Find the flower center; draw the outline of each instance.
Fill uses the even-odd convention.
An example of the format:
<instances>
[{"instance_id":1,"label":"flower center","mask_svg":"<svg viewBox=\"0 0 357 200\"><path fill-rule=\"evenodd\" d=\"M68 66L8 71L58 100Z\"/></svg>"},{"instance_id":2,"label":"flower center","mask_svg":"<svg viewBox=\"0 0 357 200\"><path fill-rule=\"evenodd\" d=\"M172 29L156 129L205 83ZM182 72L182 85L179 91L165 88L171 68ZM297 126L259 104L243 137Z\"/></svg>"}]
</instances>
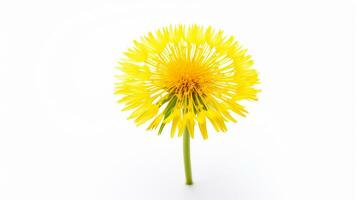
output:
<instances>
[{"instance_id":1,"label":"flower center","mask_svg":"<svg viewBox=\"0 0 357 200\"><path fill-rule=\"evenodd\" d=\"M193 93L202 93L201 81L199 77L195 74L189 74L188 73L179 75L178 76L172 89L173 89L174 93L182 97L183 96L189 95Z\"/></svg>"}]
</instances>

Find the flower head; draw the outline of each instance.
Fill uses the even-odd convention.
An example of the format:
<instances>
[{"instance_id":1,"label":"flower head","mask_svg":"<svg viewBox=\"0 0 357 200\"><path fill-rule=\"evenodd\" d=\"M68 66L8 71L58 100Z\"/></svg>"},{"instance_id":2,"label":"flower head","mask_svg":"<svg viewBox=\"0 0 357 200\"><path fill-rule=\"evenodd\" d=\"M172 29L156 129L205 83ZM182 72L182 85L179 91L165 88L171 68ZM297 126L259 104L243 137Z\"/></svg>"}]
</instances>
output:
<instances>
[{"instance_id":1,"label":"flower head","mask_svg":"<svg viewBox=\"0 0 357 200\"><path fill-rule=\"evenodd\" d=\"M226 121L235 122L232 112L245 117L247 112L241 104L241 100L258 100L256 95L259 90L252 87L259 82L256 70L252 69L253 62L247 52L232 36L228 37L224 35L222 31L216 31L211 27L206 28L196 25L178 25L161 28L154 33L149 33L138 41L134 40L134 46L125 52L125 57L120 63L119 69L123 72L116 84L115 93L123 96L118 102L126 104L123 110L133 110L129 118L135 120L136 124L140 125L150 120L148 130L157 129L160 135L164 128L171 124L171 134L172 138L177 132L180 137L186 128L193 139L195 127L197 125L204 139L208 138L206 123L209 121L217 131L226 131Z\"/></svg>"}]
</instances>

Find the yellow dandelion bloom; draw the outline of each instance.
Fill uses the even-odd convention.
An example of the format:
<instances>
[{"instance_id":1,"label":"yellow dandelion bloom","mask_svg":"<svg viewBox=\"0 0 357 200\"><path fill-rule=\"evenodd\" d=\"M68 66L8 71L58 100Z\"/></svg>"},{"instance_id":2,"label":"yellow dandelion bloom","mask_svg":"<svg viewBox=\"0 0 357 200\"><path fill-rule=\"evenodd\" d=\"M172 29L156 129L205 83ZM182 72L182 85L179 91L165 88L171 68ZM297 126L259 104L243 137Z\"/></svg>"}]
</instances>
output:
<instances>
[{"instance_id":1,"label":"yellow dandelion bloom","mask_svg":"<svg viewBox=\"0 0 357 200\"><path fill-rule=\"evenodd\" d=\"M116 84L115 93L122 96L119 102L125 104L124 110L133 110L129 118L134 120L137 126L148 122L148 130L158 129L158 134L162 133L163 129L169 127L171 138L176 135L181 136L186 128L192 139L194 136L195 125L204 139L208 138L207 125L209 121L216 131L227 131L226 122L230 121L235 122L232 112L245 117L247 112L240 102L244 100L257 100L258 89L254 88L258 81L257 71L252 68L253 62L250 55L233 36L225 36L221 30L217 31L210 27L205 28L197 25L179 25L161 28L155 32L150 32L138 41L134 39L134 46L125 52L125 56L118 65L123 74L118 76L119 80Z\"/></svg>"}]
</instances>

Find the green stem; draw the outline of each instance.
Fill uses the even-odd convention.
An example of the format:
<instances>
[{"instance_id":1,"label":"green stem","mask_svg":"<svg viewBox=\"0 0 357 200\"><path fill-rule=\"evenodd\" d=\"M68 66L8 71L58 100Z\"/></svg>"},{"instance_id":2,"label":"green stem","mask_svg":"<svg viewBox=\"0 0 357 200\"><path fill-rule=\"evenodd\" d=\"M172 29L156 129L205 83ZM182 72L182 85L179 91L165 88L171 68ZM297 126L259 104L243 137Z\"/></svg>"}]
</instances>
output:
<instances>
[{"instance_id":1,"label":"green stem","mask_svg":"<svg viewBox=\"0 0 357 200\"><path fill-rule=\"evenodd\" d=\"M187 185L191 185L193 184L192 177L191 167L190 152L190 135L187 128L186 127L183 136L183 149L184 163L186 179L186 183Z\"/></svg>"}]
</instances>

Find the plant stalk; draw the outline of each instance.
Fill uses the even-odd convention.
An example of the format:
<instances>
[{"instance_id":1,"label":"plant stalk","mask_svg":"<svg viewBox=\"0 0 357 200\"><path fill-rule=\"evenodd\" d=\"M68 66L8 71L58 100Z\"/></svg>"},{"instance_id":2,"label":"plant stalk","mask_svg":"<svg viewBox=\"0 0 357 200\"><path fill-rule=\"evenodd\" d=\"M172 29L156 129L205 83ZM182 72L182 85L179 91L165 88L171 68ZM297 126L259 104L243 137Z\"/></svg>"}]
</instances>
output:
<instances>
[{"instance_id":1,"label":"plant stalk","mask_svg":"<svg viewBox=\"0 0 357 200\"><path fill-rule=\"evenodd\" d=\"M186 184L188 185L192 185L193 184L192 177L191 165L190 152L190 135L187 128L186 127L183 136L183 148L184 164L186 180Z\"/></svg>"}]
</instances>

